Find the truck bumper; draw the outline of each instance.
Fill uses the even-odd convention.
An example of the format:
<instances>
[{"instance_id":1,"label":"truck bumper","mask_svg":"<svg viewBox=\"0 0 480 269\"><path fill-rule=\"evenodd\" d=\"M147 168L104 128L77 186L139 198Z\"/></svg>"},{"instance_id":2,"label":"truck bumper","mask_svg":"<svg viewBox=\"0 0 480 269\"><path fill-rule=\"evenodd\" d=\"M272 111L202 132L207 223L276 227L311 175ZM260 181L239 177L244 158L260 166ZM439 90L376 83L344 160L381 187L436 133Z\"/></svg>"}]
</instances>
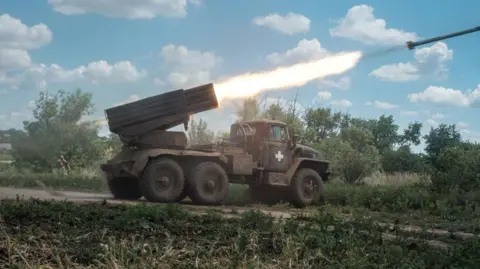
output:
<instances>
[{"instance_id":1,"label":"truck bumper","mask_svg":"<svg viewBox=\"0 0 480 269\"><path fill-rule=\"evenodd\" d=\"M133 176L130 171L130 170L132 163L128 161L124 162L116 163L111 163L101 164L100 166L101 170L110 175L114 178L123 177L129 177Z\"/></svg>"}]
</instances>

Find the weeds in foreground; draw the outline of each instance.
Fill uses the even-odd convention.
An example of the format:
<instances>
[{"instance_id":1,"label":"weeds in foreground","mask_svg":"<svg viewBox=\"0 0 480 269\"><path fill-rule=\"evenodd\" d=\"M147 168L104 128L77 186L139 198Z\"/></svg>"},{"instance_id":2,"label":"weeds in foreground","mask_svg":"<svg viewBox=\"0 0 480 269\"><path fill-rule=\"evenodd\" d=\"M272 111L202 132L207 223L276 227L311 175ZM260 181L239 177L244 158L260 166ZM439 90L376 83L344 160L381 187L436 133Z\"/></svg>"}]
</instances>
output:
<instances>
[{"instance_id":1,"label":"weeds in foreground","mask_svg":"<svg viewBox=\"0 0 480 269\"><path fill-rule=\"evenodd\" d=\"M444 268L448 267L465 268L475 268L480 261L479 242L475 240L451 242L448 249L438 249L423 243L397 238L386 240L382 234L387 230L365 219L339 220L331 210L326 209L318 212L316 216L299 220L278 221L255 212L244 213L240 218L227 219L215 214L200 216L191 215L174 205L164 206L153 206L149 205L129 206L77 205L72 204L40 201L2 201L0 208L1 221L0 252L0 265L21 268L48 266L54 268L237 268L400 268Z\"/></svg>"}]
</instances>

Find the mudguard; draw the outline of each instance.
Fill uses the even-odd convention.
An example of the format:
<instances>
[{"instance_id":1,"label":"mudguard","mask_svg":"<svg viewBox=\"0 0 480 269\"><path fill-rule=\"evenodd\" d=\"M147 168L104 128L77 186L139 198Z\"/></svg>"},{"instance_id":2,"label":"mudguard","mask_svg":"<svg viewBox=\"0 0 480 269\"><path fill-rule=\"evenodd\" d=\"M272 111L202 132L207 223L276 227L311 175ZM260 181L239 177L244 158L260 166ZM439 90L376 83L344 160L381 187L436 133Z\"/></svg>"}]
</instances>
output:
<instances>
[{"instance_id":1,"label":"mudguard","mask_svg":"<svg viewBox=\"0 0 480 269\"><path fill-rule=\"evenodd\" d=\"M327 181L330 174L329 167L330 169L330 162L325 160L321 160L310 158L296 158L288 170L286 174L286 178L289 183L290 183L296 172L299 168L310 168L315 170L321 176L323 181Z\"/></svg>"},{"instance_id":2,"label":"mudguard","mask_svg":"<svg viewBox=\"0 0 480 269\"><path fill-rule=\"evenodd\" d=\"M208 152L192 150L186 150L164 149L148 149L135 152L132 159L134 162L131 168L130 173L136 176L140 176L148 163L149 159L154 158L161 156L168 156L203 157L216 158L225 164L228 163L228 158L219 152Z\"/></svg>"}]
</instances>

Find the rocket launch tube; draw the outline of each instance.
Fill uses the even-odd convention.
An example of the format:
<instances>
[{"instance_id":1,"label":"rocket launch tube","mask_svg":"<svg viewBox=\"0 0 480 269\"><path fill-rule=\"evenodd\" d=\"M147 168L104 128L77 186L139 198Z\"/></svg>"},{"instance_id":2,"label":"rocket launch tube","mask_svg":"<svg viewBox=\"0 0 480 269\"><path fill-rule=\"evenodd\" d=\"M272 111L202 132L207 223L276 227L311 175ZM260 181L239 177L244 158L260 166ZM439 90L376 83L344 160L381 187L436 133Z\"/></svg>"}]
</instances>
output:
<instances>
[{"instance_id":1,"label":"rocket launch tube","mask_svg":"<svg viewBox=\"0 0 480 269\"><path fill-rule=\"evenodd\" d=\"M213 84L207 84L187 89L181 89L172 91L142 99L137 101L106 109L105 113L108 123L110 131L117 134L127 136L136 136L141 135L153 130L165 130L186 122L191 115L201 112L217 108L218 104Z\"/></svg>"},{"instance_id":2,"label":"rocket launch tube","mask_svg":"<svg viewBox=\"0 0 480 269\"><path fill-rule=\"evenodd\" d=\"M426 44L445 39L471 33L478 31L480 31L480 26L478 26L473 28L462 31L456 32L449 34L432 38L420 41L412 42L414 41L409 41L406 43L406 47L411 50L418 46Z\"/></svg>"}]
</instances>

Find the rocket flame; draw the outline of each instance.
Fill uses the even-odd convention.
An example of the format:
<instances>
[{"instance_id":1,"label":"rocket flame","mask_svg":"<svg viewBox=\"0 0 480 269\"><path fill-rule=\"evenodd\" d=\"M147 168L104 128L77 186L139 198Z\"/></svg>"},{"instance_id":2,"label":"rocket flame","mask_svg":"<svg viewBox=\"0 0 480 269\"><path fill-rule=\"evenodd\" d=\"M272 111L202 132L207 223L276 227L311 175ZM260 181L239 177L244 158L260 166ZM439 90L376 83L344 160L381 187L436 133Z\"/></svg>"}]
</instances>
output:
<instances>
[{"instance_id":1,"label":"rocket flame","mask_svg":"<svg viewBox=\"0 0 480 269\"><path fill-rule=\"evenodd\" d=\"M231 99L252 97L262 92L270 90L289 89L287 88L302 86L313 80L343 73L356 66L363 54L359 51L354 52L340 53L329 56L318 60L296 64L289 66L284 66L270 71L255 73L248 73L232 77L214 84L215 91L219 104L222 100Z\"/></svg>"}]
</instances>

